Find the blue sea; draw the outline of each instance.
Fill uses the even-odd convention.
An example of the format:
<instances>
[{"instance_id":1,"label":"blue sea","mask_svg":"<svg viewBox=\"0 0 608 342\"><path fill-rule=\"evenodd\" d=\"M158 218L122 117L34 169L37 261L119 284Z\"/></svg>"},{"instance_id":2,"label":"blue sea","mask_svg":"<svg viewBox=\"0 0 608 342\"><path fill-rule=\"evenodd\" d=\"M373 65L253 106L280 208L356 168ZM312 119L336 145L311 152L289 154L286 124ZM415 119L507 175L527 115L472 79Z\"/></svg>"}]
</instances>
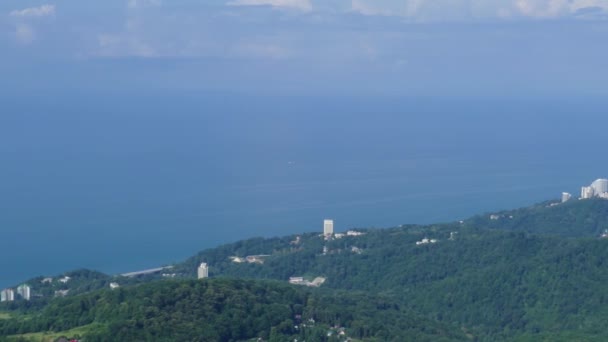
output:
<instances>
[{"instance_id":1,"label":"blue sea","mask_svg":"<svg viewBox=\"0 0 608 342\"><path fill-rule=\"evenodd\" d=\"M608 126L607 101L599 99L530 98L469 99L373 97L367 98L262 96L204 93L162 94L107 94L42 94L1 98L0 118L0 287L12 286L33 276L58 274L77 268L91 268L112 274L149 268L181 260L203 249L246 238L321 231L323 219L332 218L338 231L356 227L389 227L407 223L449 222L492 210L520 207L560 196L562 190L578 194L580 187L608 174L606 131Z\"/></svg>"}]
</instances>

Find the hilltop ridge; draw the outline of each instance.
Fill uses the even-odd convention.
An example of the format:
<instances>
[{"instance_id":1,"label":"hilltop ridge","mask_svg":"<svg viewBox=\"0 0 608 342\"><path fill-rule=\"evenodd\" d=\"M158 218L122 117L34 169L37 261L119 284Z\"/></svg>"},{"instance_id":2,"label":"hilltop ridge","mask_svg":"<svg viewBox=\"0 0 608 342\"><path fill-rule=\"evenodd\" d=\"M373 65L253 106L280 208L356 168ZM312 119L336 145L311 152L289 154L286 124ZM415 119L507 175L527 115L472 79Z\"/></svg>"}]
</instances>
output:
<instances>
[{"instance_id":1,"label":"hilltop ridge","mask_svg":"<svg viewBox=\"0 0 608 342\"><path fill-rule=\"evenodd\" d=\"M467 225L484 228L517 231L523 231L534 234L555 235L567 237L600 237L608 228L608 200L599 198L590 198L579 200L572 199L564 203L557 201L548 201L531 206L512 210L506 210L477 216L465 221Z\"/></svg>"}]
</instances>

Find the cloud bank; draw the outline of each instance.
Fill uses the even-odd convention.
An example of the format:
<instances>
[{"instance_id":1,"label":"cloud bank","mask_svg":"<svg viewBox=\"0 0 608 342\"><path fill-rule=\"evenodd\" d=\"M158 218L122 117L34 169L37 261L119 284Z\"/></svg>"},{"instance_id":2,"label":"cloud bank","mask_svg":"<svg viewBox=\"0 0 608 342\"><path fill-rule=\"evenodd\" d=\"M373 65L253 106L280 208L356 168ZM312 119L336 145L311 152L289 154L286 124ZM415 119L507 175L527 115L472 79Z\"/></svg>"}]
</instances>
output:
<instances>
[{"instance_id":1,"label":"cloud bank","mask_svg":"<svg viewBox=\"0 0 608 342\"><path fill-rule=\"evenodd\" d=\"M32 7L19 10L14 10L10 12L10 17L23 18L31 18L51 16L55 14L55 5L46 4L38 7Z\"/></svg>"},{"instance_id":2,"label":"cloud bank","mask_svg":"<svg viewBox=\"0 0 608 342\"><path fill-rule=\"evenodd\" d=\"M12 10L9 15L14 23L14 38L20 45L28 45L35 41L37 37L37 31L35 22L42 18L54 16L55 14L55 5L46 4L36 7L32 7L21 9Z\"/></svg>"},{"instance_id":3,"label":"cloud bank","mask_svg":"<svg viewBox=\"0 0 608 342\"><path fill-rule=\"evenodd\" d=\"M587 10L591 10L595 13L599 12L608 13L608 0L474 0L445 0L441 1L431 0L351 0L351 11L357 12L364 15L376 15L405 17L417 21L439 21L491 19L526 18L555 18L575 16Z\"/></svg>"},{"instance_id":4,"label":"cloud bank","mask_svg":"<svg viewBox=\"0 0 608 342\"><path fill-rule=\"evenodd\" d=\"M0 48L7 63L0 65L0 73L8 86L11 80L22 80L21 72L30 72L31 85L38 87L42 72L32 65L51 65L47 79L52 90L58 80L70 86L93 83L92 87L120 86L198 89L215 89L293 93L303 91L348 93L352 90L382 93L386 91L411 94L493 93L541 91L566 93L572 91L593 93L603 91L607 73L608 50L603 43L608 33L607 0L319 0L109 0L102 2L83 2L59 0L52 4L26 8L20 0L0 0Z\"/></svg>"}]
</instances>

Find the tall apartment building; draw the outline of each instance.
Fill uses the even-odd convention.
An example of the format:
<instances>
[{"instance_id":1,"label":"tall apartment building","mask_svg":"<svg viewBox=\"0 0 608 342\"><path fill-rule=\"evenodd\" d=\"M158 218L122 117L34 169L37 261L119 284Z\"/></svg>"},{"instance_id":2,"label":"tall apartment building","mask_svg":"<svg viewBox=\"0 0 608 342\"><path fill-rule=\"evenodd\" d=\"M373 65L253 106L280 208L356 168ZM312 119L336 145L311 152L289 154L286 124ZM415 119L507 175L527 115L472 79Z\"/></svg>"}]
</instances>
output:
<instances>
[{"instance_id":1,"label":"tall apartment building","mask_svg":"<svg viewBox=\"0 0 608 342\"><path fill-rule=\"evenodd\" d=\"M324 229L323 231L324 235L332 235L334 232L334 221L329 219L325 219L327 220L324 220Z\"/></svg>"},{"instance_id":2,"label":"tall apartment building","mask_svg":"<svg viewBox=\"0 0 608 342\"><path fill-rule=\"evenodd\" d=\"M581 199L588 199L593 197L594 195L594 189L591 187L582 187L581 190Z\"/></svg>"},{"instance_id":3,"label":"tall apartment building","mask_svg":"<svg viewBox=\"0 0 608 342\"><path fill-rule=\"evenodd\" d=\"M208 278L208 265L205 263L201 263L198 269L198 279L201 279Z\"/></svg>"},{"instance_id":4,"label":"tall apartment building","mask_svg":"<svg viewBox=\"0 0 608 342\"><path fill-rule=\"evenodd\" d=\"M17 289L17 292L22 298L26 300L30 300L31 298L31 287L26 284L22 284L24 285L20 285Z\"/></svg>"},{"instance_id":5,"label":"tall apartment building","mask_svg":"<svg viewBox=\"0 0 608 342\"><path fill-rule=\"evenodd\" d=\"M15 293L13 289L5 289L0 292L0 302L4 302L13 301L15 300Z\"/></svg>"}]
</instances>

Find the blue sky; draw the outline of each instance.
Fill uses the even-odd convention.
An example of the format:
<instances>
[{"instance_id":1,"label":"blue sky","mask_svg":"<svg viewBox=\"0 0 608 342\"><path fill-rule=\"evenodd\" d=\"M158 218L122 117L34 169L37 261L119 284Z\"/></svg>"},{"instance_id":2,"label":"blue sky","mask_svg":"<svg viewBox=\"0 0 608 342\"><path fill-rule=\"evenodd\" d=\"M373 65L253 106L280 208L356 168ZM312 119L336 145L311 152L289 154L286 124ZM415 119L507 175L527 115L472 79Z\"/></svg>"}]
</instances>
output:
<instances>
[{"instance_id":1,"label":"blue sky","mask_svg":"<svg viewBox=\"0 0 608 342\"><path fill-rule=\"evenodd\" d=\"M209 0L110 0L101 2L7 0L0 2L0 51L2 55L0 89L2 93L69 90L118 91L136 90L175 91L188 90L300 95L313 94L382 94L440 96L453 95L495 96L512 95L606 95L605 81L608 77L608 0Z\"/></svg>"}]
</instances>

